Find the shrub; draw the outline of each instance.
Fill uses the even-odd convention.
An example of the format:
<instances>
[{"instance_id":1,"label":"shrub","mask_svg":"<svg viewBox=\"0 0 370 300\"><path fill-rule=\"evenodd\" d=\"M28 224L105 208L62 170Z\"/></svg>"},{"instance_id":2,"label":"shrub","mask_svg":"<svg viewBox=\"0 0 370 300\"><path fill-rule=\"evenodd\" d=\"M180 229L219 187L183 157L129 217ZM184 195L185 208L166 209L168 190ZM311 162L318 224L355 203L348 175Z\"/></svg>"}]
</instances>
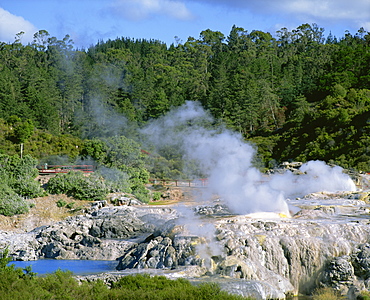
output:
<instances>
[{"instance_id":1,"label":"shrub","mask_svg":"<svg viewBox=\"0 0 370 300\"><path fill-rule=\"evenodd\" d=\"M65 200L61 199L56 202L58 208L59 207L63 207L67 205L67 202Z\"/></svg>"},{"instance_id":2,"label":"shrub","mask_svg":"<svg viewBox=\"0 0 370 300\"><path fill-rule=\"evenodd\" d=\"M357 297L357 299L368 300L370 300L370 292L368 291L361 291L360 296Z\"/></svg>"},{"instance_id":3,"label":"shrub","mask_svg":"<svg viewBox=\"0 0 370 300\"><path fill-rule=\"evenodd\" d=\"M22 158L16 156L11 156L0 154L0 179L3 183L6 182L9 187L19 196L32 198L42 196L46 193L41 187L39 183L35 181L36 176L38 175L38 171L36 167L38 161L34 159L31 156L27 155Z\"/></svg>"},{"instance_id":4,"label":"shrub","mask_svg":"<svg viewBox=\"0 0 370 300\"><path fill-rule=\"evenodd\" d=\"M75 203L76 202L71 202L67 204L66 207L66 208L71 209L74 207Z\"/></svg>"},{"instance_id":5,"label":"shrub","mask_svg":"<svg viewBox=\"0 0 370 300\"><path fill-rule=\"evenodd\" d=\"M317 289L313 294L313 300L337 300L341 299L341 298L338 292L331 288L319 288L321 289Z\"/></svg>"},{"instance_id":6,"label":"shrub","mask_svg":"<svg viewBox=\"0 0 370 300\"><path fill-rule=\"evenodd\" d=\"M130 179L129 175L127 173L116 168L109 168L102 166L97 169L96 174L97 174L104 178L107 185L111 193L112 192L123 192L130 193L132 192L131 188Z\"/></svg>"},{"instance_id":7,"label":"shrub","mask_svg":"<svg viewBox=\"0 0 370 300\"><path fill-rule=\"evenodd\" d=\"M210 299L214 300L221 299L227 300L228 299L247 299L243 297L229 294L221 290L217 284L211 283L206 283L195 286L191 284L188 280L182 279L172 280L168 279L164 276L152 276L145 274L131 275L123 277L112 285L112 290L118 290L124 293L124 297L119 299L164 299L193 300L202 300Z\"/></svg>"},{"instance_id":8,"label":"shrub","mask_svg":"<svg viewBox=\"0 0 370 300\"><path fill-rule=\"evenodd\" d=\"M153 192L153 193L152 197L154 201L157 201L161 199L161 197L162 193L160 192Z\"/></svg>"},{"instance_id":9,"label":"shrub","mask_svg":"<svg viewBox=\"0 0 370 300\"><path fill-rule=\"evenodd\" d=\"M76 189L74 196L76 199L87 200L101 200L105 199L105 198L110 191L103 178L97 175L97 174L93 174L87 177L84 176L84 180L81 181L81 185L79 189Z\"/></svg>"},{"instance_id":10,"label":"shrub","mask_svg":"<svg viewBox=\"0 0 370 300\"><path fill-rule=\"evenodd\" d=\"M65 174L58 174L54 177L49 180L47 187L47 191L52 194L65 194L68 196L74 197L75 199L86 200L102 200L106 197L109 192L109 189L102 178L96 174L92 174L89 176L84 176L83 172L77 171L71 171Z\"/></svg>"},{"instance_id":11,"label":"shrub","mask_svg":"<svg viewBox=\"0 0 370 300\"><path fill-rule=\"evenodd\" d=\"M28 180L24 179L19 179L21 180L16 181L12 186L15 192L20 195L28 198L32 198L39 197L47 195L46 194L45 190L42 189L39 183L32 179Z\"/></svg>"},{"instance_id":12,"label":"shrub","mask_svg":"<svg viewBox=\"0 0 370 300\"><path fill-rule=\"evenodd\" d=\"M150 193L148 189L147 190L143 184L139 184L133 187L132 188L132 192L135 197L141 201L145 203L148 203L150 200Z\"/></svg>"},{"instance_id":13,"label":"shrub","mask_svg":"<svg viewBox=\"0 0 370 300\"><path fill-rule=\"evenodd\" d=\"M6 248L1 252L0 253L0 271L6 268L8 264L11 260L11 259L8 254L9 254L9 250L10 249Z\"/></svg>"},{"instance_id":14,"label":"shrub","mask_svg":"<svg viewBox=\"0 0 370 300\"><path fill-rule=\"evenodd\" d=\"M195 286L185 279L170 280L163 276L133 275L123 277L118 281L112 284L110 288L101 281L93 282L84 281L80 283L72 276L72 272L58 270L55 272L42 277L35 276L30 267L24 269L16 268L12 265L8 265L9 262L8 251L6 248L0 255L0 294L2 300L25 299L54 299L58 300L75 299L125 299L130 300L143 299L160 300L164 299L193 300L228 300L246 299L240 296L230 295L222 291L218 285L212 283Z\"/></svg>"},{"instance_id":15,"label":"shrub","mask_svg":"<svg viewBox=\"0 0 370 300\"><path fill-rule=\"evenodd\" d=\"M13 216L13 215L26 213L29 211L30 205L21 197L17 194L16 194L14 190L5 183L4 182L0 182L0 214L7 216Z\"/></svg>"}]
</instances>

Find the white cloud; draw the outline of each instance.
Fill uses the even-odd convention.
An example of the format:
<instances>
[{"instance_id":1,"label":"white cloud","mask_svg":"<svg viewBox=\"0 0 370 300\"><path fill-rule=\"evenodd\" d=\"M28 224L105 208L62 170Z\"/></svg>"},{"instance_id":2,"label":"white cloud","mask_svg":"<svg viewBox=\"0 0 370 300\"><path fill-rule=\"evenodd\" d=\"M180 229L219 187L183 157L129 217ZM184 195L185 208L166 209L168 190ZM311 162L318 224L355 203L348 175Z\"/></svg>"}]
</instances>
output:
<instances>
[{"instance_id":1,"label":"white cloud","mask_svg":"<svg viewBox=\"0 0 370 300\"><path fill-rule=\"evenodd\" d=\"M188 20L193 17L191 12L187 8L184 3L180 1L166 0L116 0L111 6L111 11L118 15L131 20L140 20L148 18L155 15L169 16L175 19L184 20Z\"/></svg>"},{"instance_id":2,"label":"white cloud","mask_svg":"<svg viewBox=\"0 0 370 300\"><path fill-rule=\"evenodd\" d=\"M194 2L211 4L216 5L221 5L225 7L237 9L244 9L249 11L255 13L273 16L288 16L290 21L308 23L317 23L320 25L334 25L340 23L346 26L358 29L363 26L366 30L370 30L369 26L370 14L370 0L305 0L182 0L185 2Z\"/></svg>"},{"instance_id":3,"label":"white cloud","mask_svg":"<svg viewBox=\"0 0 370 300\"><path fill-rule=\"evenodd\" d=\"M368 22L360 22L360 27L363 27L366 31L370 32L370 21Z\"/></svg>"},{"instance_id":4,"label":"white cloud","mask_svg":"<svg viewBox=\"0 0 370 300\"><path fill-rule=\"evenodd\" d=\"M285 11L294 14L298 14L309 17L321 19L327 19L347 21L354 20L352 21L370 19L370 2L366 0L354 0L350 1L346 0L328 0L324 1L320 0L286 0L281 2L280 7L283 13Z\"/></svg>"},{"instance_id":5,"label":"white cloud","mask_svg":"<svg viewBox=\"0 0 370 300\"><path fill-rule=\"evenodd\" d=\"M33 24L26 20L22 17L14 15L0 7L0 40L6 42L13 42L15 39L17 33L24 32L24 34L22 38L22 42L25 43L31 42L33 40L33 36L38 30Z\"/></svg>"}]
</instances>

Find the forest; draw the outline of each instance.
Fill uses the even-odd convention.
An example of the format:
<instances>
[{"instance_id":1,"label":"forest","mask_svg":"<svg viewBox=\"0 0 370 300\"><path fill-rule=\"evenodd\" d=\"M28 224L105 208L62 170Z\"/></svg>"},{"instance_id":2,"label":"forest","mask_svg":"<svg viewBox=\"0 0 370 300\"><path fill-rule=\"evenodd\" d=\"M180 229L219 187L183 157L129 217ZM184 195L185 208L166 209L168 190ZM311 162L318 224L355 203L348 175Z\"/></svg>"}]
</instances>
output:
<instances>
[{"instance_id":1,"label":"forest","mask_svg":"<svg viewBox=\"0 0 370 300\"><path fill-rule=\"evenodd\" d=\"M86 49L75 49L72 41L67 34L62 40L51 36L45 29L35 33L33 42L26 45L22 43L22 32L17 34L13 43L0 43L0 149L2 155L28 155L41 163L73 162L79 159L91 159L105 166L120 169L130 177L146 181L149 176L164 178L181 177L181 159L169 149L146 158L143 146L136 130L190 100L199 102L220 123L242 135L244 139L257 146L259 168L271 168L285 161L321 160L359 171L370 172L370 33L361 28L353 35L346 31L342 37L324 35L325 30L316 24L303 24L291 31L284 27L273 34L256 30L249 31L233 25L228 35L208 29L201 32L198 38L190 37L184 42L177 39L176 43L169 45L157 40L132 39L121 37L114 40L100 41Z\"/></svg>"}]
</instances>

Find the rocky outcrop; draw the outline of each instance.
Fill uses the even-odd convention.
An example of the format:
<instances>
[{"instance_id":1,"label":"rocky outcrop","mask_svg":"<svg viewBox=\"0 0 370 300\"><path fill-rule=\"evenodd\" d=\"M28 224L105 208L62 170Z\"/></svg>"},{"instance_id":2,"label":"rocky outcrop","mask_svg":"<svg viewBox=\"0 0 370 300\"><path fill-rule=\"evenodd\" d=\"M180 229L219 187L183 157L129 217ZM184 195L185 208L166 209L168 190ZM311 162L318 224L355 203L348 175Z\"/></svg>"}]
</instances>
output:
<instances>
[{"instance_id":1,"label":"rocky outcrop","mask_svg":"<svg viewBox=\"0 0 370 300\"><path fill-rule=\"evenodd\" d=\"M310 293L314 288L321 286L330 286L340 290L342 294L355 295L362 289L370 288L370 230L368 218L362 217L369 212L365 202L351 197L336 200L320 199L312 197L291 201L296 205L300 205L301 210L291 218L282 218L275 214L231 215L227 208L221 204L198 207L176 208L139 206L98 207L86 214L70 218L52 225L38 228L28 233L13 235L4 232L0 233L0 245L7 244L14 259L27 260L43 258L66 259L92 259L117 260L117 270L124 274L133 270L148 272L155 270L169 271L166 276L178 277L183 276L194 281L209 280L219 282L223 288L245 296L251 296L260 299L284 299L286 294ZM193 273L183 272L185 268Z\"/></svg>"},{"instance_id":2,"label":"rocky outcrop","mask_svg":"<svg viewBox=\"0 0 370 300\"><path fill-rule=\"evenodd\" d=\"M347 255L336 257L328 261L328 263L318 279L319 286L330 287L341 292L341 294L346 295L348 299L358 299L359 295L362 290L370 290L370 244L366 243L358 246L351 255Z\"/></svg>"},{"instance_id":3,"label":"rocky outcrop","mask_svg":"<svg viewBox=\"0 0 370 300\"><path fill-rule=\"evenodd\" d=\"M22 234L13 234L5 232L0 233L0 246L5 247L9 247L10 253L14 260L32 260L45 258L64 259L114 260L121 255L135 243L144 239L149 235L156 231L168 221L176 217L176 213L170 209L150 209L148 208L140 210L133 207L123 206L119 207L106 207L92 211L91 213L74 217L70 217L65 220L49 226L45 226L37 228L30 232Z\"/></svg>"},{"instance_id":4,"label":"rocky outcrop","mask_svg":"<svg viewBox=\"0 0 370 300\"><path fill-rule=\"evenodd\" d=\"M320 221L307 220L299 222L291 220L277 221L258 220L259 221L236 218L229 223L219 227L218 240L225 245L228 256L235 256L234 262L240 261L234 264L233 272L226 275L240 278L266 280L272 274L287 278L294 287L294 293L309 293L316 285L316 280L320 272L326 265L327 261L335 257L351 254L357 245L368 240L370 232L367 222L361 223L342 223L330 224Z\"/></svg>"},{"instance_id":5,"label":"rocky outcrop","mask_svg":"<svg viewBox=\"0 0 370 300\"><path fill-rule=\"evenodd\" d=\"M203 232L203 238L199 231L197 236L172 235L168 230L160 232L140 243L134 244L119 260L118 269L126 270L133 268L141 269L160 268L176 268L180 266L190 266L197 265L204 271L204 275L247 280L257 282L267 282L274 287L274 295L289 293L310 293L315 287L320 286L320 280L324 280L322 274L332 259L345 255L349 256L356 251L358 245L367 242L370 236L370 228L367 220L360 220L350 221L338 220L324 221L332 217L332 213L320 212L320 218L313 219L309 213L306 219L304 213L299 214L293 219L257 219L246 216L240 216L216 218L212 221L214 232ZM345 268L343 264L337 268L337 275L343 282L351 276L351 268ZM192 219L189 223L196 222L209 222L209 219ZM208 206L206 210L197 208L195 212L213 211ZM219 211L220 207L215 207L216 215ZM210 240L210 236L216 237ZM175 231L176 226L171 230Z\"/></svg>"}]
</instances>

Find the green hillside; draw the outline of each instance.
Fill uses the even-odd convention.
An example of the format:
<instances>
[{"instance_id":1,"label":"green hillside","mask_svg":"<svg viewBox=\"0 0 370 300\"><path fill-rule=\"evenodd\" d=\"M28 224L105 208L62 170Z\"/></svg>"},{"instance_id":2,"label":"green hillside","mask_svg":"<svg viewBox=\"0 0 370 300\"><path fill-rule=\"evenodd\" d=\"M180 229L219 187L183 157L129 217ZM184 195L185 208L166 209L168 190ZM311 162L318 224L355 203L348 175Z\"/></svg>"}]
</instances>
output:
<instances>
[{"instance_id":1,"label":"green hillside","mask_svg":"<svg viewBox=\"0 0 370 300\"><path fill-rule=\"evenodd\" d=\"M259 154L265 166L271 166L286 160L306 160L319 159L364 171L370 171L370 143L368 135L370 123L370 34L361 28L354 36L346 32L343 37L324 36L324 29L315 25L304 24L291 31L283 28L274 34L255 30L249 32L234 25L227 36L220 32L207 29L201 32L198 38L189 37L187 42L169 45L156 40L136 40L124 38L99 42L87 49L75 49L68 35L60 41L43 29L35 34L34 42L25 46L21 42L21 33L12 44L0 43L0 137L1 153L9 155L18 155L22 144L24 155L28 154L42 162L62 156L71 161L89 156L98 161L103 161L101 143L106 143L106 138L123 136L140 144L137 130L149 121L165 114L173 107L177 107L189 100L199 101L214 117L259 146ZM166 160L166 170L161 170L162 176L172 176L177 161L168 153L155 153Z\"/></svg>"}]
</instances>

